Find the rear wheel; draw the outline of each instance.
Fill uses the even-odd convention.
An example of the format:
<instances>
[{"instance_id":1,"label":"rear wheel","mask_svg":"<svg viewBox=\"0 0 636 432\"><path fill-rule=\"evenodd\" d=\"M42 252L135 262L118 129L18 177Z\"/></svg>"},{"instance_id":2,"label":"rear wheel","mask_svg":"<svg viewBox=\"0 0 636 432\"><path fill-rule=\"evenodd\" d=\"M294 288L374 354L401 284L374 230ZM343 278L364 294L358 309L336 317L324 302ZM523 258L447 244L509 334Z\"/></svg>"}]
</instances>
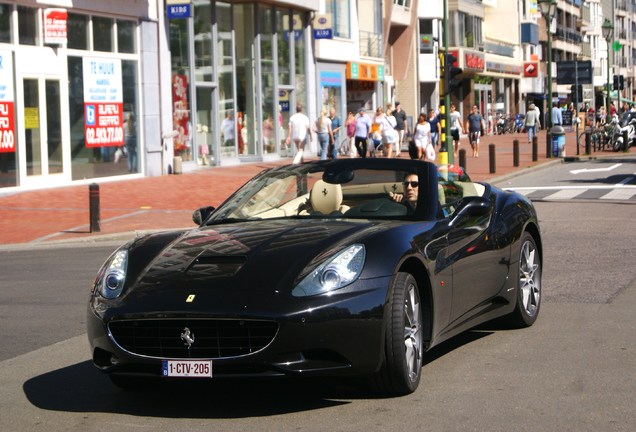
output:
<instances>
[{"instance_id":1,"label":"rear wheel","mask_svg":"<svg viewBox=\"0 0 636 432\"><path fill-rule=\"evenodd\" d=\"M528 232L525 232L522 237L518 263L517 294L516 305L515 309L509 317L512 324L517 327L528 327L534 324L539 313L541 296L541 258L534 239Z\"/></svg>"},{"instance_id":2,"label":"rear wheel","mask_svg":"<svg viewBox=\"0 0 636 432\"><path fill-rule=\"evenodd\" d=\"M409 394L417 389L421 375L423 342L422 325L422 312L418 287L415 278L407 273L398 273L394 279L391 296L390 315L386 321L385 338L385 351L384 362L380 370L374 378L374 385L379 391L395 394Z\"/></svg>"}]
</instances>

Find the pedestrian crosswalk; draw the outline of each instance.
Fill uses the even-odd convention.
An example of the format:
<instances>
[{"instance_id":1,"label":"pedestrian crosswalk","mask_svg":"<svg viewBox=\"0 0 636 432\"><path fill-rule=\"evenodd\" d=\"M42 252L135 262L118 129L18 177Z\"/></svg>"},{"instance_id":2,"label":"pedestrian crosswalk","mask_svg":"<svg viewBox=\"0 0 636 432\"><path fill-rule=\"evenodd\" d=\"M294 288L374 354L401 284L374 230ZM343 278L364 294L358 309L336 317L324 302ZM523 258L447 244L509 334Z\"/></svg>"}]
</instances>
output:
<instances>
[{"instance_id":1,"label":"pedestrian crosswalk","mask_svg":"<svg viewBox=\"0 0 636 432\"><path fill-rule=\"evenodd\" d=\"M575 186L560 186L504 188L507 190L513 190L523 195L532 200L552 201L571 200L601 200L632 201L636 204L636 185L620 184L616 185L598 186L600 185Z\"/></svg>"}]
</instances>

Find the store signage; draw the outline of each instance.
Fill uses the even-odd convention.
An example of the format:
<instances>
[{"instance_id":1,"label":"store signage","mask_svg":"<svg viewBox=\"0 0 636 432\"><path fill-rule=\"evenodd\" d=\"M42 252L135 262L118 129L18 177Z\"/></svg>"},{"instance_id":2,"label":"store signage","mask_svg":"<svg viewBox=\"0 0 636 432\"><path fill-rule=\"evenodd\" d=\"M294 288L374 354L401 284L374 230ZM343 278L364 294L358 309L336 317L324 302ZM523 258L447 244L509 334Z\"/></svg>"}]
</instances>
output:
<instances>
[{"instance_id":1,"label":"store signage","mask_svg":"<svg viewBox=\"0 0 636 432\"><path fill-rule=\"evenodd\" d=\"M0 153L12 153L16 152L15 141L14 89L13 86L13 55L11 51L0 50Z\"/></svg>"},{"instance_id":2,"label":"store signage","mask_svg":"<svg viewBox=\"0 0 636 432\"><path fill-rule=\"evenodd\" d=\"M66 9L50 8L44 10L44 40L45 44L63 44L67 42L67 30L68 14Z\"/></svg>"},{"instance_id":3,"label":"store signage","mask_svg":"<svg viewBox=\"0 0 636 432\"><path fill-rule=\"evenodd\" d=\"M513 76L519 76L522 72L522 65L513 65L497 62L488 61L486 64L486 69L488 72L499 73L508 75Z\"/></svg>"},{"instance_id":4,"label":"store signage","mask_svg":"<svg viewBox=\"0 0 636 432\"><path fill-rule=\"evenodd\" d=\"M524 77L529 78L534 78L538 77L538 64L534 62L528 62L524 63Z\"/></svg>"},{"instance_id":5,"label":"store signage","mask_svg":"<svg viewBox=\"0 0 636 432\"><path fill-rule=\"evenodd\" d=\"M378 65L354 62L349 62L346 66L346 79L369 81L378 81L384 78L384 68Z\"/></svg>"},{"instance_id":6,"label":"store signage","mask_svg":"<svg viewBox=\"0 0 636 432\"><path fill-rule=\"evenodd\" d=\"M285 90L280 90L279 93L279 103L280 111L283 112L289 112L290 108L289 91Z\"/></svg>"},{"instance_id":7,"label":"store signage","mask_svg":"<svg viewBox=\"0 0 636 432\"><path fill-rule=\"evenodd\" d=\"M123 92L121 59L83 57L84 98L85 112L85 147L123 146L124 142L123 111Z\"/></svg>"},{"instance_id":8,"label":"store signage","mask_svg":"<svg viewBox=\"0 0 636 432\"><path fill-rule=\"evenodd\" d=\"M464 69L477 72L483 72L485 68L485 58L484 54L479 52L473 51L466 51L464 54Z\"/></svg>"},{"instance_id":9,"label":"store signage","mask_svg":"<svg viewBox=\"0 0 636 432\"><path fill-rule=\"evenodd\" d=\"M190 18L192 15L192 6L189 2L182 4L167 4L167 15L169 19L179 19Z\"/></svg>"},{"instance_id":10,"label":"store signage","mask_svg":"<svg viewBox=\"0 0 636 432\"><path fill-rule=\"evenodd\" d=\"M314 39L333 39L333 20L331 14L319 14L314 17L313 23L313 29Z\"/></svg>"}]
</instances>

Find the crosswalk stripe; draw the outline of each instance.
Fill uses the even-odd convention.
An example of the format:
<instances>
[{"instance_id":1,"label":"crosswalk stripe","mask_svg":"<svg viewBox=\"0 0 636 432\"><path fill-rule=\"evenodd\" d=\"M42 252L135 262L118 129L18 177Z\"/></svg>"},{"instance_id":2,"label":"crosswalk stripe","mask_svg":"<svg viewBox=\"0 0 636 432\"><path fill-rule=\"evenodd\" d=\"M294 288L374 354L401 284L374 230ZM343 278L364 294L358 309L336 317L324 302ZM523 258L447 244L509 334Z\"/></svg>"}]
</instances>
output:
<instances>
[{"instance_id":1,"label":"crosswalk stripe","mask_svg":"<svg viewBox=\"0 0 636 432\"><path fill-rule=\"evenodd\" d=\"M550 195L543 199L549 200L553 200L572 199L586 191L583 189L564 189Z\"/></svg>"},{"instance_id":2,"label":"crosswalk stripe","mask_svg":"<svg viewBox=\"0 0 636 432\"><path fill-rule=\"evenodd\" d=\"M536 189L524 189L522 190L517 190L516 192L526 197L530 195L536 191Z\"/></svg>"},{"instance_id":3,"label":"crosswalk stripe","mask_svg":"<svg viewBox=\"0 0 636 432\"><path fill-rule=\"evenodd\" d=\"M636 189L629 189L617 188L604 195L599 198L601 199L624 200L630 200L636 193Z\"/></svg>"}]
</instances>

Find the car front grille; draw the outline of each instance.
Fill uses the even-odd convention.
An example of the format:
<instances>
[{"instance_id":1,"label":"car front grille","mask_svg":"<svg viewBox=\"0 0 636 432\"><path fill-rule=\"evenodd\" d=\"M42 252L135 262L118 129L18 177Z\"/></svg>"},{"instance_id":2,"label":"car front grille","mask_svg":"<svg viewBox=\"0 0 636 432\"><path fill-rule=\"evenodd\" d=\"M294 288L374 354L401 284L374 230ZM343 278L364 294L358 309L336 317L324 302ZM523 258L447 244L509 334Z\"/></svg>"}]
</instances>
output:
<instances>
[{"instance_id":1,"label":"car front grille","mask_svg":"<svg viewBox=\"0 0 636 432\"><path fill-rule=\"evenodd\" d=\"M272 341L278 331L278 324L274 321L218 319L141 319L137 320L117 320L109 322L108 327L114 341L123 349L133 354L157 358L216 359L249 355L262 349Z\"/></svg>"}]
</instances>

